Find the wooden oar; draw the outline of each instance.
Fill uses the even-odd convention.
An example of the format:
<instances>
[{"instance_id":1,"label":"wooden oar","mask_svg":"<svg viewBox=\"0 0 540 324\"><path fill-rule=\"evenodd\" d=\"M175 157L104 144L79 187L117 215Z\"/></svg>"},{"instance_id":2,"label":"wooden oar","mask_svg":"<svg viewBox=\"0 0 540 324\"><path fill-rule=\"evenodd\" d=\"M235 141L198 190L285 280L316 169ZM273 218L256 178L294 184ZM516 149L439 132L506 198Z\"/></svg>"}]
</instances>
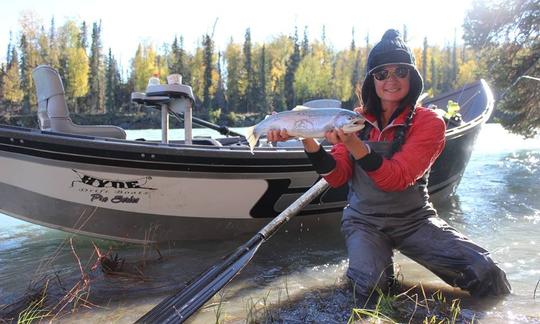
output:
<instances>
[{"instance_id":1,"label":"wooden oar","mask_svg":"<svg viewBox=\"0 0 540 324\"><path fill-rule=\"evenodd\" d=\"M304 207L329 186L324 178L320 180L263 228L253 237L234 252L219 263L211 267L176 294L165 299L139 319L136 323L181 323L194 313L222 288L229 282L248 264L262 243L268 240L279 228L293 217Z\"/></svg>"}]
</instances>

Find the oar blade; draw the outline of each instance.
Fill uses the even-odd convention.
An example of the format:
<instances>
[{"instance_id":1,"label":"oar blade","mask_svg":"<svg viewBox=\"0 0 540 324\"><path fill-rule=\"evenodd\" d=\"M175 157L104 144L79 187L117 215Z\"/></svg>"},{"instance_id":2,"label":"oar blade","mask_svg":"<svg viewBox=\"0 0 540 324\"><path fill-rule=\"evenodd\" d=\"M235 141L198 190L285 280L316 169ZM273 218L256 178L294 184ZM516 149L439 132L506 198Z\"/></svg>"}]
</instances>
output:
<instances>
[{"instance_id":1,"label":"oar blade","mask_svg":"<svg viewBox=\"0 0 540 324\"><path fill-rule=\"evenodd\" d=\"M226 259L219 265L212 268L199 277L199 279L191 283L175 295L167 298L160 303L139 319L136 323L182 323L201 307L220 290L226 285L248 264L255 254L263 241L262 237L256 236L235 253ZM258 240L253 239L258 238Z\"/></svg>"}]
</instances>

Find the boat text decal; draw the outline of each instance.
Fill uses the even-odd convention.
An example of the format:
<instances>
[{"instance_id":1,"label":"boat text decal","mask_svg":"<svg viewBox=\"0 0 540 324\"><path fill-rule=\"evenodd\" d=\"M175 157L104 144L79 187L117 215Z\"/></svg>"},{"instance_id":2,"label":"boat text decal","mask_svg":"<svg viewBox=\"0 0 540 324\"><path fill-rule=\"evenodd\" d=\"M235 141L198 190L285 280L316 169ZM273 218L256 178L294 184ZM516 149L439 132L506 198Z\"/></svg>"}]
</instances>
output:
<instances>
[{"instance_id":1,"label":"boat text decal","mask_svg":"<svg viewBox=\"0 0 540 324\"><path fill-rule=\"evenodd\" d=\"M71 170L77 175L77 179L71 182L71 188L77 188L79 192L90 194L89 195L90 202L100 203L110 203L117 204L121 203L126 204L138 204L141 197L148 195L148 191L157 190L157 188L148 187L148 182L153 178L150 176L134 179L125 180L115 179L114 180L101 178L83 173L74 169Z\"/></svg>"}]
</instances>

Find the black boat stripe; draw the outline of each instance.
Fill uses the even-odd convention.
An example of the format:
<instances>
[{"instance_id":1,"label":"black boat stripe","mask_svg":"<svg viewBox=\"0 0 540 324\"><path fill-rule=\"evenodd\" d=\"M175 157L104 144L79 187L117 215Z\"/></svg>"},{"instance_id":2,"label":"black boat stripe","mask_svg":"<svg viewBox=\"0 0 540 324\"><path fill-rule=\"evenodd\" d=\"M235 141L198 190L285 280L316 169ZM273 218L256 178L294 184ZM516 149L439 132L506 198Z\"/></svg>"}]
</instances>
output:
<instances>
[{"instance_id":1,"label":"black boat stripe","mask_svg":"<svg viewBox=\"0 0 540 324\"><path fill-rule=\"evenodd\" d=\"M300 172L313 171L312 165L300 165L296 166L282 165L224 165L216 164L220 161L218 159L215 164L195 164L179 162L174 163L170 162L139 160L132 160L97 157L93 157L85 155L62 154L49 151L40 151L16 146L12 146L7 149L5 145L0 145L0 150L43 158L71 162L111 166L129 168L133 168L157 170L184 171L203 172L224 172L247 173L271 173Z\"/></svg>"}]
</instances>

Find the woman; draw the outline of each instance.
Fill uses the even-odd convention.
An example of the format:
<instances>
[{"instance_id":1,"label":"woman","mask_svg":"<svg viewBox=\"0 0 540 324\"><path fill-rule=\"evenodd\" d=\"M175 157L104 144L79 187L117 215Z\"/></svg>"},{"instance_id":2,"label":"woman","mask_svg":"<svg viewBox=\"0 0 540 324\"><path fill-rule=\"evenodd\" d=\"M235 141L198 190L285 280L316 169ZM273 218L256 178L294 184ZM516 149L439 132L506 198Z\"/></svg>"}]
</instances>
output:
<instances>
[{"instance_id":1,"label":"woman","mask_svg":"<svg viewBox=\"0 0 540 324\"><path fill-rule=\"evenodd\" d=\"M342 221L342 231L345 236L349 259L347 275L354 283L357 296L361 303L373 302L375 288L380 288L382 292L387 292L393 282L393 267L392 258L394 248L424 266L448 283L468 291L474 296L500 295L509 293L511 289L504 272L489 257L488 252L462 235L437 216L437 212L429 202L427 187L429 169L443 150L445 141L445 122L432 110L415 106L416 102L423 89L423 81L415 66L413 54L401 39L397 30L388 30L368 55L367 72L362 88L363 113L367 121L364 129L357 134L345 134L341 129L325 133L326 140L335 145L329 154L313 139L304 139L303 143L307 154L316 170L335 188L349 182L348 204L344 210ZM286 130L274 130L267 133L269 141L283 141L289 138Z\"/></svg>"}]
</instances>

